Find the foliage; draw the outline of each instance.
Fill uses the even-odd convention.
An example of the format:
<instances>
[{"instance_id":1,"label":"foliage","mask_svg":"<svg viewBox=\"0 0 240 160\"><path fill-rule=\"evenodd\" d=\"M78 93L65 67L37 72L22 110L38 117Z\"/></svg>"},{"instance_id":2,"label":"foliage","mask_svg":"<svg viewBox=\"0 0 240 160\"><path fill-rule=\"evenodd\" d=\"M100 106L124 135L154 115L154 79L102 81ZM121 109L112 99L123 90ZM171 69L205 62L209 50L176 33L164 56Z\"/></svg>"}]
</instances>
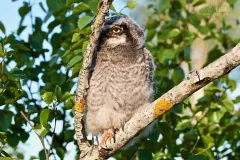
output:
<instances>
[{"instance_id":1,"label":"foliage","mask_svg":"<svg viewBox=\"0 0 240 160\"><path fill-rule=\"evenodd\" d=\"M76 78L81 66L84 52L86 48L91 30L90 26L97 12L98 0L46 0L47 9L42 2L33 5L39 5L46 14L45 18L32 17L32 4L23 0L23 5L18 9L21 20L16 32L7 35L4 24L0 21L0 30L5 36L1 38L0 51L0 73L0 157L24 158L24 153L18 153L19 142L26 143L29 137L29 131L26 120L21 115L22 110L34 127L31 131L46 139L55 136L52 144L53 156L63 159L66 154L66 146L73 141L76 146L73 125L71 119L73 115L74 95L72 91L76 89ZM133 145L120 151L113 156L119 159L133 159L137 156L139 160L152 159L156 160L163 159L173 159L177 157L190 160L219 159L225 157L229 159L240 159L240 138L239 134L240 120L239 110L234 110L234 105L240 102L240 96L233 100L227 95L227 91L234 91L237 83L226 75L220 78L204 89L204 96L198 100L197 104L193 106L189 99L178 105L170 112L166 114L159 119L149 135L138 141ZM191 47L195 39L214 40L220 45L215 45L208 53L208 57L205 65L222 55L238 43L230 35L231 26L225 18L221 18L222 23L216 25L211 19L216 10L209 11L206 7L198 12L195 8L206 4L205 0L174 0L170 1L162 0L156 0L148 3L149 16L146 26L146 45L153 55L157 68L155 73L156 85L156 98L175 86L186 77L186 71L182 64L186 62L188 70L192 70ZM25 42L20 35L27 28L22 23L27 16L32 18L32 31ZM125 6L131 10L140 5L140 1L128 0ZM55 133L55 122L62 122L61 133ZM46 158L42 149L37 156L41 159ZM44 47L43 42L47 42L52 46L48 49ZM15 150L12 154L7 153L7 148ZM229 1L229 7L234 7L235 2ZM118 14L112 5L111 13ZM43 29L43 25L47 25L47 31ZM61 29L60 33L55 32L57 28ZM37 87L37 92L32 89ZM191 11L188 6L193 7Z\"/></svg>"}]
</instances>

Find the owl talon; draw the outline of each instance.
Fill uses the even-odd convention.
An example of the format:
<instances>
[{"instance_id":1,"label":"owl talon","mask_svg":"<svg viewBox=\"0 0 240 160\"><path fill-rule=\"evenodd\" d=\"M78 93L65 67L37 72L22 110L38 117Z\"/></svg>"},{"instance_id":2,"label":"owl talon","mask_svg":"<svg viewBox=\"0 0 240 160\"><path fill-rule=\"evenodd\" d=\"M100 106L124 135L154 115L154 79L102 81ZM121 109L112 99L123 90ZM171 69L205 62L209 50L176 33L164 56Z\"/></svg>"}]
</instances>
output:
<instances>
[{"instance_id":1,"label":"owl talon","mask_svg":"<svg viewBox=\"0 0 240 160\"><path fill-rule=\"evenodd\" d=\"M113 129L108 129L110 130L104 131L104 132L101 139L100 138L100 142L99 144L102 148L106 148L105 147L107 141L111 141L113 139L115 143L115 133Z\"/></svg>"}]
</instances>

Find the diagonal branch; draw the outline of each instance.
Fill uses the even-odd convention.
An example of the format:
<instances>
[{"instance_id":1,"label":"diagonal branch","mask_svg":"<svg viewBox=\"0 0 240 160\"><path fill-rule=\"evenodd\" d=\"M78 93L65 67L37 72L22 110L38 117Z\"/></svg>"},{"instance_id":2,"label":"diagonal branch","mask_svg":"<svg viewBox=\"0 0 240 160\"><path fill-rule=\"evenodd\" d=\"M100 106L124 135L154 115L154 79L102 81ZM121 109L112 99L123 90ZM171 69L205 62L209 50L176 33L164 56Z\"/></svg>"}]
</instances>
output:
<instances>
[{"instance_id":1,"label":"diagonal branch","mask_svg":"<svg viewBox=\"0 0 240 160\"><path fill-rule=\"evenodd\" d=\"M120 130L116 135L116 139L115 143L109 143L107 147L109 149L111 149L111 151L104 150L102 147L100 150L100 156L106 158L114 153L123 146L143 129L150 123L158 117L162 115L171 109L175 105L183 101L188 97L201 88L202 88L209 83L222 76L228 73L236 67L240 65L240 43L229 52L204 68L197 71L191 72L186 79L166 93L159 98L150 105L140 112L134 115L124 126L124 131Z\"/></svg>"},{"instance_id":2,"label":"diagonal branch","mask_svg":"<svg viewBox=\"0 0 240 160\"><path fill-rule=\"evenodd\" d=\"M92 59L94 51L98 43L99 34L104 23L106 14L107 14L111 5L113 0L101 0L99 6L99 10L94 23L92 27L92 33L86 50L84 54L84 59L82 67L79 73L78 82L78 90L75 97L75 112L74 119L75 129L78 145L81 152L80 158L82 159L85 155L90 153L92 149L90 145L87 140L85 129L84 120L84 111L85 99L86 91L88 87L88 82L89 70L92 63Z\"/></svg>"},{"instance_id":3,"label":"diagonal branch","mask_svg":"<svg viewBox=\"0 0 240 160\"><path fill-rule=\"evenodd\" d=\"M88 157L88 159L93 159L93 157L97 157L107 158L109 157L122 147L134 137L149 124L153 121L160 116L164 114L168 111L175 105L182 102L188 97L201 88L218 78L228 73L236 67L240 65L240 43L226 54L210 64L204 68L200 70L191 72L186 79L156 100L151 104L147 107L138 113L137 113L124 125L124 129L117 132L115 136L115 142L111 141L107 142L107 149L101 148L95 148L94 155Z\"/></svg>"}]
</instances>

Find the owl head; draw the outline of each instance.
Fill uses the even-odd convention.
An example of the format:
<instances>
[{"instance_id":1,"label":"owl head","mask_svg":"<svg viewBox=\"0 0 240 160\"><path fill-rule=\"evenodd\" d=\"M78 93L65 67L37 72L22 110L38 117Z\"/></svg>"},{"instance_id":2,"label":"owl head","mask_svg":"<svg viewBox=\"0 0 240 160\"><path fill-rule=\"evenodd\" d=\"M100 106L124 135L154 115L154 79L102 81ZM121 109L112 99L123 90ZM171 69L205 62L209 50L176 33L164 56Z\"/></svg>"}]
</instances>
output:
<instances>
[{"instance_id":1,"label":"owl head","mask_svg":"<svg viewBox=\"0 0 240 160\"><path fill-rule=\"evenodd\" d=\"M105 23L101 32L100 33L99 41L101 46L103 46L111 49L112 48L120 47L123 48L127 48L131 47L131 49L138 49L143 48L144 44L144 33L142 29L135 22L129 18L125 16L113 16L109 17L106 17L105 22Z\"/></svg>"}]
</instances>

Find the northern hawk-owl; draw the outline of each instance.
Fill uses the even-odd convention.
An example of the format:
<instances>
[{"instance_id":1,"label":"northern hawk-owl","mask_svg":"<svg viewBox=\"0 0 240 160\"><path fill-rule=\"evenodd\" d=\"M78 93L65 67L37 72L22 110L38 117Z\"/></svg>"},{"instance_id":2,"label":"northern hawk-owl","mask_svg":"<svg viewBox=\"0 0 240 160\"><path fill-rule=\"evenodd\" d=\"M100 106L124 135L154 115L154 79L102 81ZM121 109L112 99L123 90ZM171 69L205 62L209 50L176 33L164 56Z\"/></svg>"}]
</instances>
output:
<instances>
[{"instance_id":1,"label":"northern hawk-owl","mask_svg":"<svg viewBox=\"0 0 240 160\"><path fill-rule=\"evenodd\" d=\"M86 122L87 130L96 135L110 129L119 129L143 106L147 103L151 103L153 100L153 76L154 64L152 55L146 48L144 44L145 42L143 30L131 19L123 16L113 16L105 18L105 23L100 34L99 40L99 44L95 52L95 57L92 66L92 71L89 78L89 87L87 95L87 109Z\"/></svg>"}]
</instances>

